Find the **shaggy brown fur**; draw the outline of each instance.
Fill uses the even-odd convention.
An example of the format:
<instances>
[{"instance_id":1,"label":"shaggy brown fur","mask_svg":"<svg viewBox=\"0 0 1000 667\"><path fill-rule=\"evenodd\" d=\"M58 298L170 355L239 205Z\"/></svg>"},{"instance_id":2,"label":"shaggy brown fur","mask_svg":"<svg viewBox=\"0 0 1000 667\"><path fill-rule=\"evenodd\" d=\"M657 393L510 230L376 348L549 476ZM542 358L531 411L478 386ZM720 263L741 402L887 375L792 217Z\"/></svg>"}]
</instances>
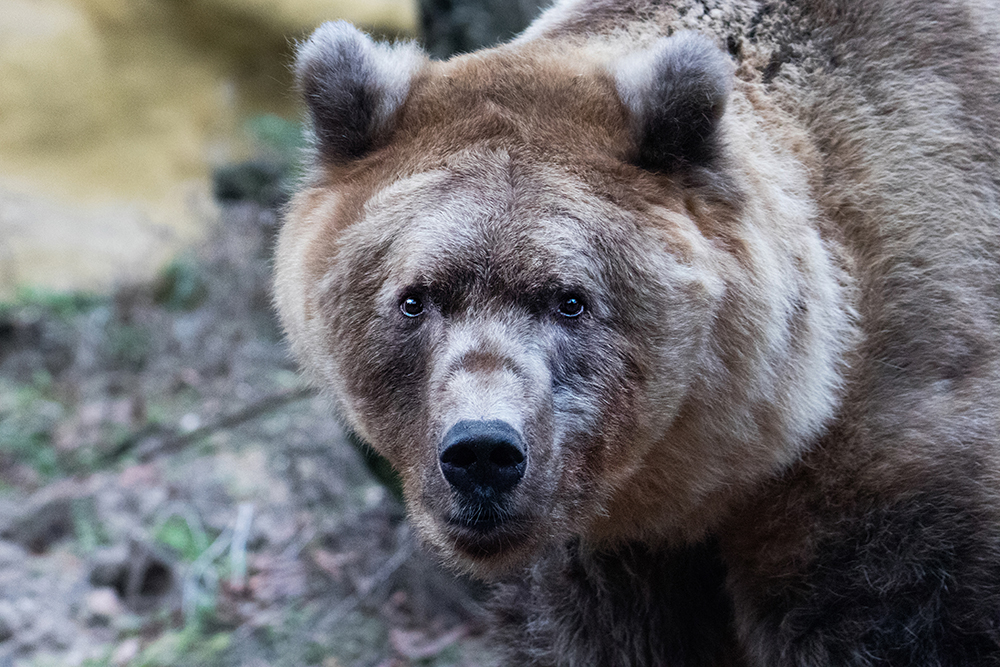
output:
<instances>
[{"instance_id":1,"label":"shaggy brown fur","mask_svg":"<svg viewBox=\"0 0 1000 667\"><path fill-rule=\"evenodd\" d=\"M317 135L314 170L289 209L278 250L276 298L293 347L317 382L328 389L347 425L389 458L402 474L412 519L430 546L460 567L497 579L497 629L515 665L1000 665L1000 16L996 1L826 0L728 1L574 0L559 2L510 46L432 63L410 45L379 46L345 24L327 24L301 48L297 68Z\"/></svg>"}]
</instances>

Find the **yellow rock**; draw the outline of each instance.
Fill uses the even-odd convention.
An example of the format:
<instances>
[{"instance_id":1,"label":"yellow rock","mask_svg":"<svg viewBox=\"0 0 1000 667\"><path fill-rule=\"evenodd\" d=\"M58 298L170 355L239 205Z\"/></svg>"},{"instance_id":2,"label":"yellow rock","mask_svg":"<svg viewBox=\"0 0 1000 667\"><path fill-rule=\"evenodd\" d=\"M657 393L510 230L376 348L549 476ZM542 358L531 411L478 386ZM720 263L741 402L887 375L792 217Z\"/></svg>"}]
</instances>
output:
<instances>
[{"instance_id":1,"label":"yellow rock","mask_svg":"<svg viewBox=\"0 0 1000 667\"><path fill-rule=\"evenodd\" d=\"M290 45L324 20L343 18L386 34L413 34L417 20L415 0L185 0L2 0L0 23L0 298L8 297L17 285L103 290L115 279L147 276L178 248L191 241L211 218L208 177L211 168L248 155L250 148L242 130L245 120L263 112L295 118L299 115L291 94Z\"/></svg>"}]
</instances>

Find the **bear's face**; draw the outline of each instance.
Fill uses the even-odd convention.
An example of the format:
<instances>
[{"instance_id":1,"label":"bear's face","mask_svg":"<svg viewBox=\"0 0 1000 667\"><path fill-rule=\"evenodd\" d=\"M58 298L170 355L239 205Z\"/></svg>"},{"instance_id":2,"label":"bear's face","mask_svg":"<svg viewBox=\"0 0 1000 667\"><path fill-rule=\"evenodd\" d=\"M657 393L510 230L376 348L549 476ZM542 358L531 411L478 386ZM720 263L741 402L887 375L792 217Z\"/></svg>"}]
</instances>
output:
<instances>
[{"instance_id":1,"label":"bear's face","mask_svg":"<svg viewBox=\"0 0 1000 667\"><path fill-rule=\"evenodd\" d=\"M378 46L344 24L327 24L299 51L299 77L311 109L318 147L313 179L294 199L279 242L276 289L279 309L296 353L320 384L329 389L344 420L399 470L413 521L429 544L483 575L522 563L547 543L574 534L612 535L696 513L707 497L787 460L794 448L775 437L760 451L748 451L736 436L769 417L757 407L739 405L738 418L715 416L750 398L721 388L730 371L744 373L768 351L740 339L724 358L713 336L726 303L758 298L756 289L726 291L738 268L718 230L736 226L741 200L724 178L714 181L715 131L729 87L729 67L707 42L680 37L617 75L586 61L520 52L429 64L409 46ZM634 94L645 71L660 69L669 81L645 95ZM656 496L656 515L645 515L644 496ZM716 419L716 436L703 426Z\"/></svg>"},{"instance_id":2,"label":"bear's face","mask_svg":"<svg viewBox=\"0 0 1000 667\"><path fill-rule=\"evenodd\" d=\"M319 330L329 337L328 384L343 387L341 399L354 427L399 469L415 521L434 544L478 560L507 559L536 546L538 540L588 522L617 483L623 483L676 416L692 376L714 307L711 276L695 270L698 244L672 230L674 238L642 212L608 200L583 179L569 179L562 168L525 156L483 146L464 151L443 167L395 181L369 198L359 219L340 235L316 295ZM456 431L468 430L464 444L450 444Z\"/></svg>"}]
</instances>

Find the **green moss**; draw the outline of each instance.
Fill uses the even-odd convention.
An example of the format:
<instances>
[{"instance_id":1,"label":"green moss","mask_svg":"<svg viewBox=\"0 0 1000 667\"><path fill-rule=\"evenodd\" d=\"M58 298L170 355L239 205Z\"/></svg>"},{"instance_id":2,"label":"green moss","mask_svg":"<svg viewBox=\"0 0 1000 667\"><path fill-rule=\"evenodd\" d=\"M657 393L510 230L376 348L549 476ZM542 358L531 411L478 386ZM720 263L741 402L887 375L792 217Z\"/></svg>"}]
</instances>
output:
<instances>
[{"instance_id":1,"label":"green moss","mask_svg":"<svg viewBox=\"0 0 1000 667\"><path fill-rule=\"evenodd\" d=\"M192 257L182 254L170 262L160 273L155 283L153 292L155 301L169 310L178 311L189 311L198 307L205 299L208 293L207 284L202 273L202 269Z\"/></svg>"},{"instance_id":2,"label":"green moss","mask_svg":"<svg viewBox=\"0 0 1000 667\"><path fill-rule=\"evenodd\" d=\"M100 546L110 544L111 541L105 528L98 515L92 499L77 499L72 506L72 515L78 550L84 554L92 553Z\"/></svg>"},{"instance_id":3,"label":"green moss","mask_svg":"<svg viewBox=\"0 0 1000 667\"><path fill-rule=\"evenodd\" d=\"M135 660L130 663L129 667L191 667L195 665L199 667L214 667L226 664L227 653L232 644L232 636L229 632L206 634L198 624L191 624L182 629L167 632L148 646Z\"/></svg>"},{"instance_id":4,"label":"green moss","mask_svg":"<svg viewBox=\"0 0 1000 667\"><path fill-rule=\"evenodd\" d=\"M188 522L180 516L171 516L162 523L154 534L154 540L172 549L185 560L194 561L207 547L207 540L205 535L192 529Z\"/></svg>"},{"instance_id":5,"label":"green moss","mask_svg":"<svg viewBox=\"0 0 1000 667\"><path fill-rule=\"evenodd\" d=\"M18 289L13 300L0 301L0 318L7 317L27 311L33 311L38 315L46 314L66 319L89 311L108 302L108 297L95 295L87 292L77 291L60 291L37 287L24 286Z\"/></svg>"},{"instance_id":6,"label":"green moss","mask_svg":"<svg viewBox=\"0 0 1000 667\"><path fill-rule=\"evenodd\" d=\"M49 397L50 378L44 373L38 373L34 384L11 384L0 378L0 462L6 460L32 467L44 478L49 479L63 473L57 452L52 444L52 435L57 424L64 414L63 406Z\"/></svg>"}]
</instances>

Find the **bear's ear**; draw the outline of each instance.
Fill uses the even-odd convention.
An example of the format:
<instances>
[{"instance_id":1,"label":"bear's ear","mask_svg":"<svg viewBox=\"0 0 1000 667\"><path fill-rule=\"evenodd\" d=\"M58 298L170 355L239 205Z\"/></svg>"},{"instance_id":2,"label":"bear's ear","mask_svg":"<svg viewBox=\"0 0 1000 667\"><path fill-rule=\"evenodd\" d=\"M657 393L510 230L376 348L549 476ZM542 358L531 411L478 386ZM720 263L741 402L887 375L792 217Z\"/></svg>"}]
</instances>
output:
<instances>
[{"instance_id":1,"label":"bear's ear","mask_svg":"<svg viewBox=\"0 0 1000 667\"><path fill-rule=\"evenodd\" d=\"M660 39L647 49L624 58L617 64L614 73L618 93L631 114L639 152L637 159L641 167L656 171L671 171L687 165L709 166L718 154L719 145L717 131L732 85L733 67L727 57L706 38L695 33L684 32Z\"/></svg>"},{"instance_id":2,"label":"bear's ear","mask_svg":"<svg viewBox=\"0 0 1000 667\"><path fill-rule=\"evenodd\" d=\"M324 22L298 50L295 68L299 88L307 103L321 160L340 163L364 156L390 128L393 117L405 100L414 74L426 62L426 57L418 47L411 43L391 45L376 43L347 22Z\"/></svg>"}]
</instances>

